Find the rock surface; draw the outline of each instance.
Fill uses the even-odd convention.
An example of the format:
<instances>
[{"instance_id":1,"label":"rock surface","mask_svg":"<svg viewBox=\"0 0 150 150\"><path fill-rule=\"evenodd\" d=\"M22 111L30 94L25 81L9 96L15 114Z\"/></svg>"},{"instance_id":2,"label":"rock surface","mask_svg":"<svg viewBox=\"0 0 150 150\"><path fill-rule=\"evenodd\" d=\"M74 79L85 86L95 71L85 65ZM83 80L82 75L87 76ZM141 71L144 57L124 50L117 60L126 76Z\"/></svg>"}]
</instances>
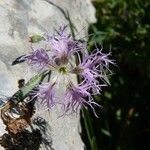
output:
<instances>
[{"instance_id":1,"label":"rock surface","mask_svg":"<svg viewBox=\"0 0 150 150\"><path fill-rule=\"evenodd\" d=\"M18 89L17 85L17 81L22 78L25 78L26 82L30 78L33 72L26 69L24 64L22 65L11 66L12 61L17 57L26 53L30 51L29 36L35 34L42 34L45 32L52 32L60 26L58 25L68 24L68 21L62 11L68 12L71 20L77 29L76 36L82 37L86 35L89 23L92 23L96 21L95 16L95 10L90 1L91 0L53 0L54 5L46 0L1 0L0 3L0 66L0 97L8 97L13 95ZM48 123L49 127L45 136L51 139L52 148L56 150L80 150L84 149L84 145L82 141L79 133L80 133L79 115L74 115L58 118L58 110L56 109L49 112L45 111L41 111L38 106L39 111L35 114L35 118L38 117L44 118ZM0 137L5 131L5 127L0 118ZM41 149L46 150L42 146ZM1 150L4 148L0 147Z\"/></svg>"}]
</instances>

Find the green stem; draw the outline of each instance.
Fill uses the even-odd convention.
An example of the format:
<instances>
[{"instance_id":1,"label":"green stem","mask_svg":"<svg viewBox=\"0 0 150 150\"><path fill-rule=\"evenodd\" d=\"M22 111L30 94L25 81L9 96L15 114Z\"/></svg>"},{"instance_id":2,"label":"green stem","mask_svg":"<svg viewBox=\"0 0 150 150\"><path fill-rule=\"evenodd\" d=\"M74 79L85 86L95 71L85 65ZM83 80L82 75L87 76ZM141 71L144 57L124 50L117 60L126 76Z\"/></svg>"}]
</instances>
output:
<instances>
[{"instance_id":1,"label":"green stem","mask_svg":"<svg viewBox=\"0 0 150 150\"><path fill-rule=\"evenodd\" d=\"M97 150L96 138L94 132L92 124L92 119L90 115L88 110L84 109L82 109L83 118L86 131L87 135L90 145L91 150Z\"/></svg>"}]
</instances>

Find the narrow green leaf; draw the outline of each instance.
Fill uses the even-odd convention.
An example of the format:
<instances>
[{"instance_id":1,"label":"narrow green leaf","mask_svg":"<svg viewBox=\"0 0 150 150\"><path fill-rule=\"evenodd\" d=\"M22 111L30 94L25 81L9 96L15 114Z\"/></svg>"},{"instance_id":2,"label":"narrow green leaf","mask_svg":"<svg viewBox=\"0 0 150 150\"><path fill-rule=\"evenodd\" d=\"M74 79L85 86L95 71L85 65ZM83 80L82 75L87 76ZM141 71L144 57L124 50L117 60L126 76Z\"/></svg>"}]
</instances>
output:
<instances>
[{"instance_id":1,"label":"narrow green leaf","mask_svg":"<svg viewBox=\"0 0 150 150\"><path fill-rule=\"evenodd\" d=\"M82 110L84 123L86 130L87 134L91 149L92 150L97 150L97 146L96 139L94 132L94 130L92 124L92 119L90 115L88 110L84 109Z\"/></svg>"},{"instance_id":2,"label":"narrow green leaf","mask_svg":"<svg viewBox=\"0 0 150 150\"><path fill-rule=\"evenodd\" d=\"M29 92L30 91L41 82L41 81L44 77L46 73L47 72L43 72L43 73L36 75L29 80L25 86L20 89L20 90L22 94L24 98Z\"/></svg>"}]
</instances>

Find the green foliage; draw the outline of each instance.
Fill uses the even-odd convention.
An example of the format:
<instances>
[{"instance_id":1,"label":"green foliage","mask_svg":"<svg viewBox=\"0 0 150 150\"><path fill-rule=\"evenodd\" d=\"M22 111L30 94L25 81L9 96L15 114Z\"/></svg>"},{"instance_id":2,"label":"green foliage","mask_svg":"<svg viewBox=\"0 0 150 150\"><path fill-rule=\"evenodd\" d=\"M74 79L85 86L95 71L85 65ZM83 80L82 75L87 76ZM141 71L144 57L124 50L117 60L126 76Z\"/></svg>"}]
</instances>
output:
<instances>
[{"instance_id":1,"label":"green foliage","mask_svg":"<svg viewBox=\"0 0 150 150\"><path fill-rule=\"evenodd\" d=\"M43 36L39 35L34 35L30 37L30 41L31 43L35 43L39 42L43 40L45 40L45 38Z\"/></svg>"},{"instance_id":2,"label":"green foliage","mask_svg":"<svg viewBox=\"0 0 150 150\"><path fill-rule=\"evenodd\" d=\"M83 116L84 125L87 135L90 149L93 150L97 150L96 138L94 132L92 124L92 119L90 114L88 110L83 109L82 112L82 116L83 114L82 118Z\"/></svg>"},{"instance_id":3,"label":"green foliage","mask_svg":"<svg viewBox=\"0 0 150 150\"><path fill-rule=\"evenodd\" d=\"M47 74L49 72L45 71L40 74L34 76L24 85L26 86L24 86L19 90L15 93L16 98L18 102L23 101L24 101L25 97L29 94L28 93L32 91L33 89L34 88L40 84L40 83L44 78Z\"/></svg>"},{"instance_id":4,"label":"green foliage","mask_svg":"<svg viewBox=\"0 0 150 150\"><path fill-rule=\"evenodd\" d=\"M22 93L24 98L33 88L35 88L38 84L39 86L39 84L45 75L45 72L40 73L42 74L38 74L34 76L28 81L26 85L21 88L20 90Z\"/></svg>"},{"instance_id":5,"label":"green foliage","mask_svg":"<svg viewBox=\"0 0 150 150\"><path fill-rule=\"evenodd\" d=\"M104 51L109 51L111 47L113 57L116 61L117 67L113 67L114 73L110 79L111 87L105 88L103 94L99 97L94 98L104 107L99 113L100 118L98 119L93 116L90 127L91 125L93 128L92 135L95 139L97 143L97 150L141 150L150 149L150 137L149 139L150 131L149 129L150 125L149 119L150 117L149 104L150 67L150 0L95 0L94 4L96 8L97 23L90 26L89 33L96 33L89 38L90 45L89 46L92 50L96 41L97 44L102 44ZM87 141L87 149L91 149L88 145ZM84 127L83 130L84 133Z\"/></svg>"}]
</instances>

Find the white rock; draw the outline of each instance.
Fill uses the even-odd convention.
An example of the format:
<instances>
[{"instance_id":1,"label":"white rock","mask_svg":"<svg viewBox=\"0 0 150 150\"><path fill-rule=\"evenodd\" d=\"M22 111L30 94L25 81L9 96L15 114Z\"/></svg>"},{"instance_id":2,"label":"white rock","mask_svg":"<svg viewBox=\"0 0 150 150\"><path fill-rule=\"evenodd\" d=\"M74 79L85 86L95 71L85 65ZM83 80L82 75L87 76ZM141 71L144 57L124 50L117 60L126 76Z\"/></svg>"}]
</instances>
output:
<instances>
[{"instance_id":1,"label":"white rock","mask_svg":"<svg viewBox=\"0 0 150 150\"><path fill-rule=\"evenodd\" d=\"M0 66L0 95L10 96L18 90L17 83L18 79L25 78L26 82L32 75L32 72L25 69L27 67L25 65L21 65L11 66L12 61L17 57L26 53L30 52L30 45L28 42L30 35L37 34L43 34L44 32L48 32L53 33L54 29L56 29L62 24L69 24L65 17L62 13L60 9L44 0L1 0L0 3ZM56 150L83 150L84 146L79 133L80 124L79 119L79 115L74 115L58 118L58 114L59 110L51 110L50 114L46 111L40 111L35 115L45 118L48 122L51 129L47 134L50 133L49 135L52 140L52 147ZM55 4L67 12L68 10L71 20L77 29L78 32L76 36L81 37L85 36L87 33L88 24L96 21L95 16L95 10L90 1L90 0L53 0L54 5ZM5 132L3 123L0 118L0 136ZM0 147L0 150L4 148Z\"/></svg>"}]
</instances>

